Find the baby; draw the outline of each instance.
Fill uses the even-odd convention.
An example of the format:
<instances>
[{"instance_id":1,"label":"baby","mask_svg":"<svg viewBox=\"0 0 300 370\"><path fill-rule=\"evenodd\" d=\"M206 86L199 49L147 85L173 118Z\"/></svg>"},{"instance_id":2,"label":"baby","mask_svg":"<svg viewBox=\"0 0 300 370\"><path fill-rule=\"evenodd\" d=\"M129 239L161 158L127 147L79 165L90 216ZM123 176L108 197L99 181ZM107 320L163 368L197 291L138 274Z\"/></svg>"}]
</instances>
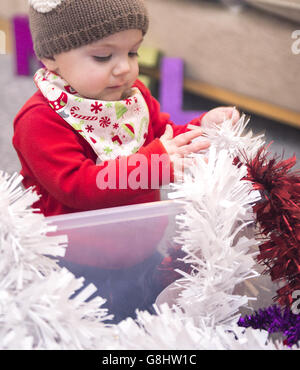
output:
<instances>
[{"instance_id":1,"label":"baby","mask_svg":"<svg viewBox=\"0 0 300 370\"><path fill-rule=\"evenodd\" d=\"M26 188L33 186L40 196L34 207L39 209L46 216L154 201L160 200L160 187L177 180L177 167L188 154L208 148L209 144L206 140L193 140L202 135L201 129L188 130L188 125L174 125L167 113L161 113L159 104L138 78L138 50L148 29L148 17L144 2L139 0L30 0L29 19L34 48L37 58L42 61L45 67L37 71L33 78L38 90L25 104L15 118L13 143L21 162L23 183ZM117 234L108 227L99 235L89 234L88 241L79 228L72 231L69 240L71 246L61 264L78 276L84 276L86 285L92 281L100 291L96 293L107 299L106 307L115 315L115 323L134 314L136 309L151 309L156 297L164 287L155 272L163 257L155 249L163 234L168 220L160 218L154 228L144 238L137 250L123 242L122 235L136 239L135 229L128 230L126 224L119 225ZM232 108L221 107L212 110L190 122L195 126L220 123L227 118L239 119L239 113Z\"/></svg>"},{"instance_id":2,"label":"baby","mask_svg":"<svg viewBox=\"0 0 300 370\"><path fill-rule=\"evenodd\" d=\"M174 125L167 113L161 113L159 104L138 78L138 50L147 31L149 20L143 0L30 0L30 27L36 55L46 67L37 71L34 77L37 91L26 103L15 118L13 143L21 162L24 187L34 186L41 197L35 205L46 216L160 200L159 187L173 181L176 162L190 153L208 148L210 144L205 140L192 140L202 135L201 129L189 130L187 125ZM236 122L240 114L233 108L218 107L193 120L192 125L219 123L232 117ZM130 177L136 180L143 175L146 179L140 187L130 185ZM157 171L153 171L153 158L163 158ZM113 182L106 181L112 174Z\"/></svg>"}]
</instances>

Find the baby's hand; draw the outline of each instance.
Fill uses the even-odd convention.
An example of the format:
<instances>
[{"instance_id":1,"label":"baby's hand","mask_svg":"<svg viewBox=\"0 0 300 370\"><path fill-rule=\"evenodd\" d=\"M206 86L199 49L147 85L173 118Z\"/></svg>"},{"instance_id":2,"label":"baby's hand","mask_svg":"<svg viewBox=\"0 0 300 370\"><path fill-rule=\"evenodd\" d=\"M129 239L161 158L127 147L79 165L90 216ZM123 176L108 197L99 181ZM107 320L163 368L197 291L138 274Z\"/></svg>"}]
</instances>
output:
<instances>
[{"instance_id":1,"label":"baby's hand","mask_svg":"<svg viewBox=\"0 0 300 370\"><path fill-rule=\"evenodd\" d=\"M201 123L204 127L205 125L218 124L222 124L225 120L232 119L232 123L234 124L240 119L240 115L237 109L233 107L218 107L213 109L206 113L202 119Z\"/></svg>"},{"instance_id":2,"label":"baby's hand","mask_svg":"<svg viewBox=\"0 0 300 370\"><path fill-rule=\"evenodd\" d=\"M194 164L194 158L183 158L191 153L196 153L201 150L206 149L210 146L210 142L207 140L191 142L195 138L200 136L203 134L202 130L198 128L181 134L173 138L173 130L171 125L167 125L165 132L160 138L161 141L169 155L174 168L174 178L175 182L183 181L184 171L190 166Z\"/></svg>"},{"instance_id":3,"label":"baby's hand","mask_svg":"<svg viewBox=\"0 0 300 370\"><path fill-rule=\"evenodd\" d=\"M210 146L210 142L208 140L191 142L194 138L201 136L204 132L200 129L196 129L180 134L173 138L173 130L171 125L167 125L165 132L160 138L161 141L169 155L172 159L172 156L181 157L186 156L191 153L196 153L201 150L206 149Z\"/></svg>"}]
</instances>

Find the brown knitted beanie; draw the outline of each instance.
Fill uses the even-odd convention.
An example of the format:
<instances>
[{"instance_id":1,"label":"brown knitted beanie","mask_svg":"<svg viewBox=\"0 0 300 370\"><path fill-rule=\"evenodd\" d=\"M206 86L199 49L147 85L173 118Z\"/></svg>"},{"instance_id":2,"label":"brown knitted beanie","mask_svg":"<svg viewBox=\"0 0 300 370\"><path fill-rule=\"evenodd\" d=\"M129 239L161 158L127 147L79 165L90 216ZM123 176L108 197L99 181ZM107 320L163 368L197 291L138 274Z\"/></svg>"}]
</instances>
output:
<instances>
[{"instance_id":1,"label":"brown knitted beanie","mask_svg":"<svg viewBox=\"0 0 300 370\"><path fill-rule=\"evenodd\" d=\"M30 22L30 28L36 55L39 59L46 58L51 58L55 55L96 41L113 34L124 30L135 29L140 29L144 35L147 31L149 22L146 8L143 0L50 0L30 0L29 18Z\"/></svg>"}]
</instances>

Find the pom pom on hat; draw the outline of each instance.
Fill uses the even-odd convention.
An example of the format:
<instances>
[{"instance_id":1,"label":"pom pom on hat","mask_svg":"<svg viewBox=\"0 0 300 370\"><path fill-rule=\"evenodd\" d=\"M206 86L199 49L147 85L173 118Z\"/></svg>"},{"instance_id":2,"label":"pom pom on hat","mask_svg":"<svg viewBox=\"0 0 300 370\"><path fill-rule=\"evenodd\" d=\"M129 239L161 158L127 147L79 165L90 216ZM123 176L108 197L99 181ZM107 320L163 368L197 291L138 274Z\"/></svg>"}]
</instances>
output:
<instances>
[{"instance_id":1,"label":"pom pom on hat","mask_svg":"<svg viewBox=\"0 0 300 370\"><path fill-rule=\"evenodd\" d=\"M63 0L29 0L29 5L33 7L34 10L41 13L46 13L51 11L61 4Z\"/></svg>"}]
</instances>

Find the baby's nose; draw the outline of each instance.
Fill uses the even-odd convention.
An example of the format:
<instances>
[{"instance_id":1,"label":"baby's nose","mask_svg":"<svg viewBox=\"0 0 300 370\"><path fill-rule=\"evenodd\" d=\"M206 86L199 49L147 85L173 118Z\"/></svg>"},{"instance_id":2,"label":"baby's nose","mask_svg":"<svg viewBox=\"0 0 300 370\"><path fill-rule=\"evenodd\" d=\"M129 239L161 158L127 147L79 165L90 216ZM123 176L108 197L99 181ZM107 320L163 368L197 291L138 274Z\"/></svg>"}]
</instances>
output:
<instances>
[{"instance_id":1,"label":"baby's nose","mask_svg":"<svg viewBox=\"0 0 300 370\"><path fill-rule=\"evenodd\" d=\"M130 67L129 60L125 58L121 60L120 60L117 64L114 69L114 74L116 75L125 74L129 72L130 71Z\"/></svg>"}]
</instances>

